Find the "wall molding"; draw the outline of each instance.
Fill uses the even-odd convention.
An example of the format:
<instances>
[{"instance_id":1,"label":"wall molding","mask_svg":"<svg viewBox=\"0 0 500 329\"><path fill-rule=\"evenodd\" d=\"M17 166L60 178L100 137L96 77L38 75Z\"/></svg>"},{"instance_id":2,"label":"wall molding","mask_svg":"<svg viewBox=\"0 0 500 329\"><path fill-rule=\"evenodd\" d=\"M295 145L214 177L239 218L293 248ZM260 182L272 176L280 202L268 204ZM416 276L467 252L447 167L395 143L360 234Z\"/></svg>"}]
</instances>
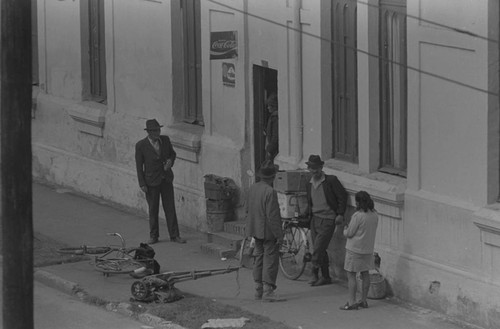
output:
<instances>
[{"instance_id":1,"label":"wall molding","mask_svg":"<svg viewBox=\"0 0 500 329\"><path fill-rule=\"evenodd\" d=\"M103 137L103 132L105 124L105 115L107 110L107 106L99 103L91 102L80 102L82 103L71 104L68 109L68 112L71 118L75 121L77 129L81 132L101 137Z\"/></svg>"},{"instance_id":2,"label":"wall molding","mask_svg":"<svg viewBox=\"0 0 500 329\"><path fill-rule=\"evenodd\" d=\"M177 154L177 157L190 162L197 163L199 162L199 157L201 149L201 137L204 131L204 127L196 125L184 123L177 123L166 127L167 134L170 138L172 144Z\"/></svg>"},{"instance_id":3,"label":"wall molding","mask_svg":"<svg viewBox=\"0 0 500 329\"><path fill-rule=\"evenodd\" d=\"M500 248L500 204L496 204L491 206L480 209L474 213L474 224L480 229L481 233L481 239L483 243L492 246Z\"/></svg>"}]
</instances>

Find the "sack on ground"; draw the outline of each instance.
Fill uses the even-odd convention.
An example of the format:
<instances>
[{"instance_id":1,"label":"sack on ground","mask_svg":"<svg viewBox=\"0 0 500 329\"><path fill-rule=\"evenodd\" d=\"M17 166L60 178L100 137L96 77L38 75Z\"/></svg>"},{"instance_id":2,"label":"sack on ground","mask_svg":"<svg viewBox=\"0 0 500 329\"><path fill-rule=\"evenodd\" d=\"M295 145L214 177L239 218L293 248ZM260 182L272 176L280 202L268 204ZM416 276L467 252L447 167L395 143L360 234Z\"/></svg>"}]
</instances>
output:
<instances>
[{"instance_id":1,"label":"sack on ground","mask_svg":"<svg viewBox=\"0 0 500 329\"><path fill-rule=\"evenodd\" d=\"M134 260L147 260L146 265L146 267L151 269L152 271L153 269L153 274L159 274L160 272L160 265L155 259L154 261L155 252L153 248L149 245L145 243L140 243L140 247L135 250Z\"/></svg>"}]
</instances>

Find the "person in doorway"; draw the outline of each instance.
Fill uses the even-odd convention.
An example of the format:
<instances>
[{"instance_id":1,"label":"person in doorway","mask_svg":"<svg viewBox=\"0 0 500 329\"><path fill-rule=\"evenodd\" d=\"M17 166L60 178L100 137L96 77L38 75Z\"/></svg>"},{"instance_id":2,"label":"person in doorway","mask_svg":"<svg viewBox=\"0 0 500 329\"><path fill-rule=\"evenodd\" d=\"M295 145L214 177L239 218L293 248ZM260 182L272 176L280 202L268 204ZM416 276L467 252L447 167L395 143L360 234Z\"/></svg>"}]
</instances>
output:
<instances>
[{"instance_id":1,"label":"person in doorway","mask_svg":"<svg viewBox=\"0 0 500 329\"><path fill-rule=\"evenodd\" d=\"M354 310L360 307L364 308L368 308L367 297L370 285L369 270L375 269L373 256L376 232L378 224L378 215L374 208L374 203L369 194L363 190L355 194L356 210L349 223L344 229L343 235L347 238L344 268L347 272L349 297L349 301L339 309L343 310ZM361 301L355 303L357 288L356 273L360 273L362 281Z\"/></svg>"},{"instance_id":2,"label":"person in doorway","mask_svg":"<svg viewBox=\"0 0 500 329\"><path fill-rule=\"evenodd\" d=\"M279 262L279 249L283 236L281 225L281 219L277 193L271 186L276 174L276 168L270 160L265 160L261 166L258 173L261 180L251 186L248 192L247 209L246 236L254 238L255 242L254 253L255 257L255 261L253 269L253 277L256 287L255 298L258 300L262 299L266 301L278 301L283 300L275 293Z\"/></svg>"},{"instance_id":3,"label":"person in doorway","mask_svg":"<svg viewBox=\"0 0 500 329\"><path fill-rule=\"evenodd\" d=\"M148 136L136 143L135 150L135 157L138 180L140 188L146 195L146 199L148 204L150 235L149 244L157 243L159 238L159 221L158 223L160 196L166 219L170 240L174 242L185 243L186 241L180 237L175 205L173 183L174 176L171 168L174 164L176 157L176 153L173 148L168 136L161 134L161 126L156 119L146 120L146 129Z\"/></svg>"},{"instance_id":4,"label":"person in doorway","mask_svg":"<svg viewBox=\"0 0 500 329\"><path fill-rule=\"evenodd\" d=\"M274 159L279 152L278 133L278 99L276 93L271 93L267 100L267 107L269 114L268 118L265 132L266 136L266 145L265 149L266 153L266 160L274 161Z\"/></svg>"},{"instance_id":5,"label":"person in doorway","mask_svg":"<svg viewBox=\"0 0 500 329\"><path fill-rule=\"evenodd\" d=\"M308 283L312 286L319 286L333 283L329 271L329 258L327 249L332 238L336 227L344 224L344 214L346 210L347 196L347 192L336 176L324 174L323 169L324 162L319 155L310 155L308 162L306 162L308 169L312 174L311 180L306 184L307 197L308 205L306 211L306 215L310 220L310 227L313 246L312 259L312 280ZM318 275L321 269L321 277Z\"/></svg>"}]
</instances>

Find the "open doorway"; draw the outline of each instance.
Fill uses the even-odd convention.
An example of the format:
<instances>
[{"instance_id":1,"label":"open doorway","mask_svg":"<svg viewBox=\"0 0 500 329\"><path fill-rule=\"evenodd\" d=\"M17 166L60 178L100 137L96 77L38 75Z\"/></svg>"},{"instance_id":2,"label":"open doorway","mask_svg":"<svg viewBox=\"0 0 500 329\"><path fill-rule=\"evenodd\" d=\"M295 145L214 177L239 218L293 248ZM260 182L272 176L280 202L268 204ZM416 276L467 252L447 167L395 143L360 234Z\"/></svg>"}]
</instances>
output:
<instances>
[{"instance_id":1,"label":"open doorway","mask_svg":"<svg viewBox=\"0 0 500 329\"><path fill-rule=\"evenodd\" d=\"M254 104L254 167L257 173L261 164L266 158L266 134L267 124L271 114L268 110L268 98L273 94L277 95L277 70L271 69L263 66L253 65L253 82Z\"/></svg>"}]
</instances>

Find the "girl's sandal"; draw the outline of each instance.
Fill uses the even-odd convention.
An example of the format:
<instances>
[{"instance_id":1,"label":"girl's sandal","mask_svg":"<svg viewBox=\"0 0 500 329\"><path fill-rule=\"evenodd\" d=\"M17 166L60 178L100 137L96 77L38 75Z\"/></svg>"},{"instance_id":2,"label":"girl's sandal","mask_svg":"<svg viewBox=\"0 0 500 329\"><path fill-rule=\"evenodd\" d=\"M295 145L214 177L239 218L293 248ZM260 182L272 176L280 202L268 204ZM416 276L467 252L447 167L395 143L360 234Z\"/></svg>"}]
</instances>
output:
<instances>
[{"instance_id":1,"label":"girl's sandal","mask_svg":"<svg viewBox=\"0 0 500 329\"><path fill-rule=\"evenodd\" d=\"M346 303L346 304L338 309L343 310L357 310L358 308L358 304L349 305L349 303Z\"/></svg>"}]
</instances>

